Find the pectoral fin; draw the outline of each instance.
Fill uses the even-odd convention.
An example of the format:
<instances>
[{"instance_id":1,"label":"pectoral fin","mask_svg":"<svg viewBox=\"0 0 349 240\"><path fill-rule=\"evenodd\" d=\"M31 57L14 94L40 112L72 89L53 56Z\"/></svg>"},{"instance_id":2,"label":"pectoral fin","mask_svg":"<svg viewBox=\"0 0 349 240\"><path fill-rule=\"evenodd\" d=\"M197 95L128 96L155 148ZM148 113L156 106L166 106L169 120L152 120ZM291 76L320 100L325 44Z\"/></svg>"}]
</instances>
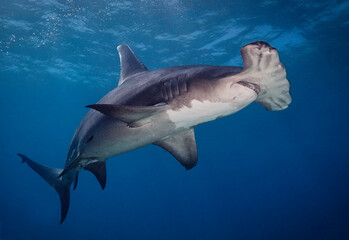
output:
<instances>
[{"instance_id":1,"label":"pectoral fin","mask_svg":"<svg viewBox=\"0 0 349 240\"><path fill-rule=\"evenodd\" d=\"M156 142L154 144L159 146L163 148L169 152L188 170L192 168L197 164L198 156L196 143L195 139L194 128L189 130L181 133L175 136L162 141Z\"/></svg>"},{"instance_id":2,"label":"pectoral fin","mask_svg":"<svg viewBox=\"0 0 349 240\"><path fill-rule=\"evenodd\" d=\"M106 115L125 122L129 124L131 124L143 119L150 117L167 109L167 105L157 106L124 106L112 104L92 104L85 107L91 108L100 112Z\"/></svg>"}]
</instances>

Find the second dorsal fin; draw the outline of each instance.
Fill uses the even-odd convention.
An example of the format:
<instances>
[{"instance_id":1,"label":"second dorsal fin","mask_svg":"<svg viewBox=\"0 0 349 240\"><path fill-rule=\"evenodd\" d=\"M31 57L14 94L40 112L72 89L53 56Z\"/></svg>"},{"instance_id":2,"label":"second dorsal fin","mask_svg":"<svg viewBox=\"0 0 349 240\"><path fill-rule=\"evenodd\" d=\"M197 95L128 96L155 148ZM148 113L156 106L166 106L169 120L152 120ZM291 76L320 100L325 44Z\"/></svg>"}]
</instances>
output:
<instances>
[{"instance_id":1,"label":"second dorsal fin","mask_svg":"<svg viewBox=\"0 0 349 240\"><path fill-rule=\"evenodd\" d=\"M124 44L117 46L117 49L119 53L121 68L119 83L118 85L121 85L126 79L128 77L137 73L145 71L149 71L148 70L145 65L141 62L128 45Z\"/></svg>"}]
</instances>

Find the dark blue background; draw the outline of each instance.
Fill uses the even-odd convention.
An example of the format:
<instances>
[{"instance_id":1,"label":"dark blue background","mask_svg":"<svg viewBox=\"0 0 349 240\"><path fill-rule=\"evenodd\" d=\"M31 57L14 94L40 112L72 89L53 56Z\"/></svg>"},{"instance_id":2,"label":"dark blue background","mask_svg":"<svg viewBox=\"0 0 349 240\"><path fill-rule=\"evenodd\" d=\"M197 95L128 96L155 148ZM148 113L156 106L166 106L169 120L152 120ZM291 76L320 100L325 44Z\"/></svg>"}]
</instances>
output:
<instances>
[{"instance_id":1,"label":"dark blue background","mask_svg":"<svg viewBox=\"0 0 349 240\"><path fill-rule=\"evenodd\" d=\"M348 63L349 1L255 1L183 1L179 0L103 1L16 0L0 2L0 157L0 240L25 239L349 239L349 150ZM107 188L102 192L93 175L85 171L81 173L78 187L72 194L69 214L65 222L59 226L60 208L58 195L40 177L25 165L21 165L17 152L22 153L39 162L50 166L62 168L72 135L87 110L84 106L96 102L106 93L116 87L120 68L116 48L121 43L128 43L148 68L152 70L168 66L194 64L231 65L243 65L238 51L244 45L255 40L264 40L279 49L280 57L288 71L293 102L286 111L268 112L261 106L255 103L234 115L196 127L199 162L194 169L187 171L169 154L155 146L148 146L110 159L107 163Z\"/></svg>"}]
</instances>

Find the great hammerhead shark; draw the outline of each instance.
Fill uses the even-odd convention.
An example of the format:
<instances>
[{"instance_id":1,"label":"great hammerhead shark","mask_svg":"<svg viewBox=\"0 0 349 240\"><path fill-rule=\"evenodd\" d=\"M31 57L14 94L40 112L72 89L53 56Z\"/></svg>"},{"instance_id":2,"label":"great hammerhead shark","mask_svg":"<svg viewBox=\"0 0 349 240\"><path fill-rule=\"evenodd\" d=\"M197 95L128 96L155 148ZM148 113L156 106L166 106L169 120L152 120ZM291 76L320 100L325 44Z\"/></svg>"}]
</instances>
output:
<instances>
[{"instance_id":1,"label":"great hammerhead shark","mask_svg":"<svg viewBox=\"0 0 349 240\"><path fill-rule=\"evenodd\" d=\"M140 61L128 45L124 44L118 46L121 66L121 72L118 86L106 95L96 104L88 105L90 109L79 125L72 139L65 164L64 169L51 168L37 163L22 154L17 154L22 158L22 162L26 163L52 186L60 196L61 204L61 224L66 218L69 206L70 196L70 186L74 181L74 190L77 185L79 171L83 169L91 171L96 177L103 190L106 183L106 159L116 155L136 149L149 144L155 144L167 150L187 169L191 169L196 165L198 157L194 131L194 127L202 123L233 114L255 101L271 111L284 110L291 102L291 97L289 93L290 85L286 77L286 71L279 59L278 51L265 42L259 41L245 45L241 50L244 67L195 65L187 66L177 66L151 71Z\"/></svg>"}]
</instances>

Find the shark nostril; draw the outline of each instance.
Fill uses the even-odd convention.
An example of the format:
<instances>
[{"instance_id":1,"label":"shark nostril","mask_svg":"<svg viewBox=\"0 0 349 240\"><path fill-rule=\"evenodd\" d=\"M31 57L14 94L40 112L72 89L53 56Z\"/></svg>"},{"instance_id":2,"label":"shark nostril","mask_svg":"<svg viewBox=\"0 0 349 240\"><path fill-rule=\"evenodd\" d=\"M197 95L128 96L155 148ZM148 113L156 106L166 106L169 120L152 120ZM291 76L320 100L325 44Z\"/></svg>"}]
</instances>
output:
<instances>
[{"instance_id":1,"label":"shark nostril","mask_svg":"<svg viewBox=\"0 0 349 240\"><path fill-rule=\"evenodd\" d=\"M269 44L263 41L255 41L257 42L253 42L252 44L257 45L261 48L264 47L271 47Z\"/></svg>"},{"instance_id":2,"label":"shark nostril","mask_svg":"<svg viewBox=\"0 0 349 240\"><path fill-rule=\"evenodd\" d=\"M265 44L265 42L261 41L256 41L251 43L252 45L256 45L261 46Z\"/></svg>"},{"instance_id":3,"label":"shark nostril","mask_svg":"<svg viewBox=\"0 0 349 240\"><path fill-rule=\"evenodd\" d=\"M277 49L273 47L270 47L269 50L270 53L278 51L277 50Z\"/></svg>"}]
</instances>

